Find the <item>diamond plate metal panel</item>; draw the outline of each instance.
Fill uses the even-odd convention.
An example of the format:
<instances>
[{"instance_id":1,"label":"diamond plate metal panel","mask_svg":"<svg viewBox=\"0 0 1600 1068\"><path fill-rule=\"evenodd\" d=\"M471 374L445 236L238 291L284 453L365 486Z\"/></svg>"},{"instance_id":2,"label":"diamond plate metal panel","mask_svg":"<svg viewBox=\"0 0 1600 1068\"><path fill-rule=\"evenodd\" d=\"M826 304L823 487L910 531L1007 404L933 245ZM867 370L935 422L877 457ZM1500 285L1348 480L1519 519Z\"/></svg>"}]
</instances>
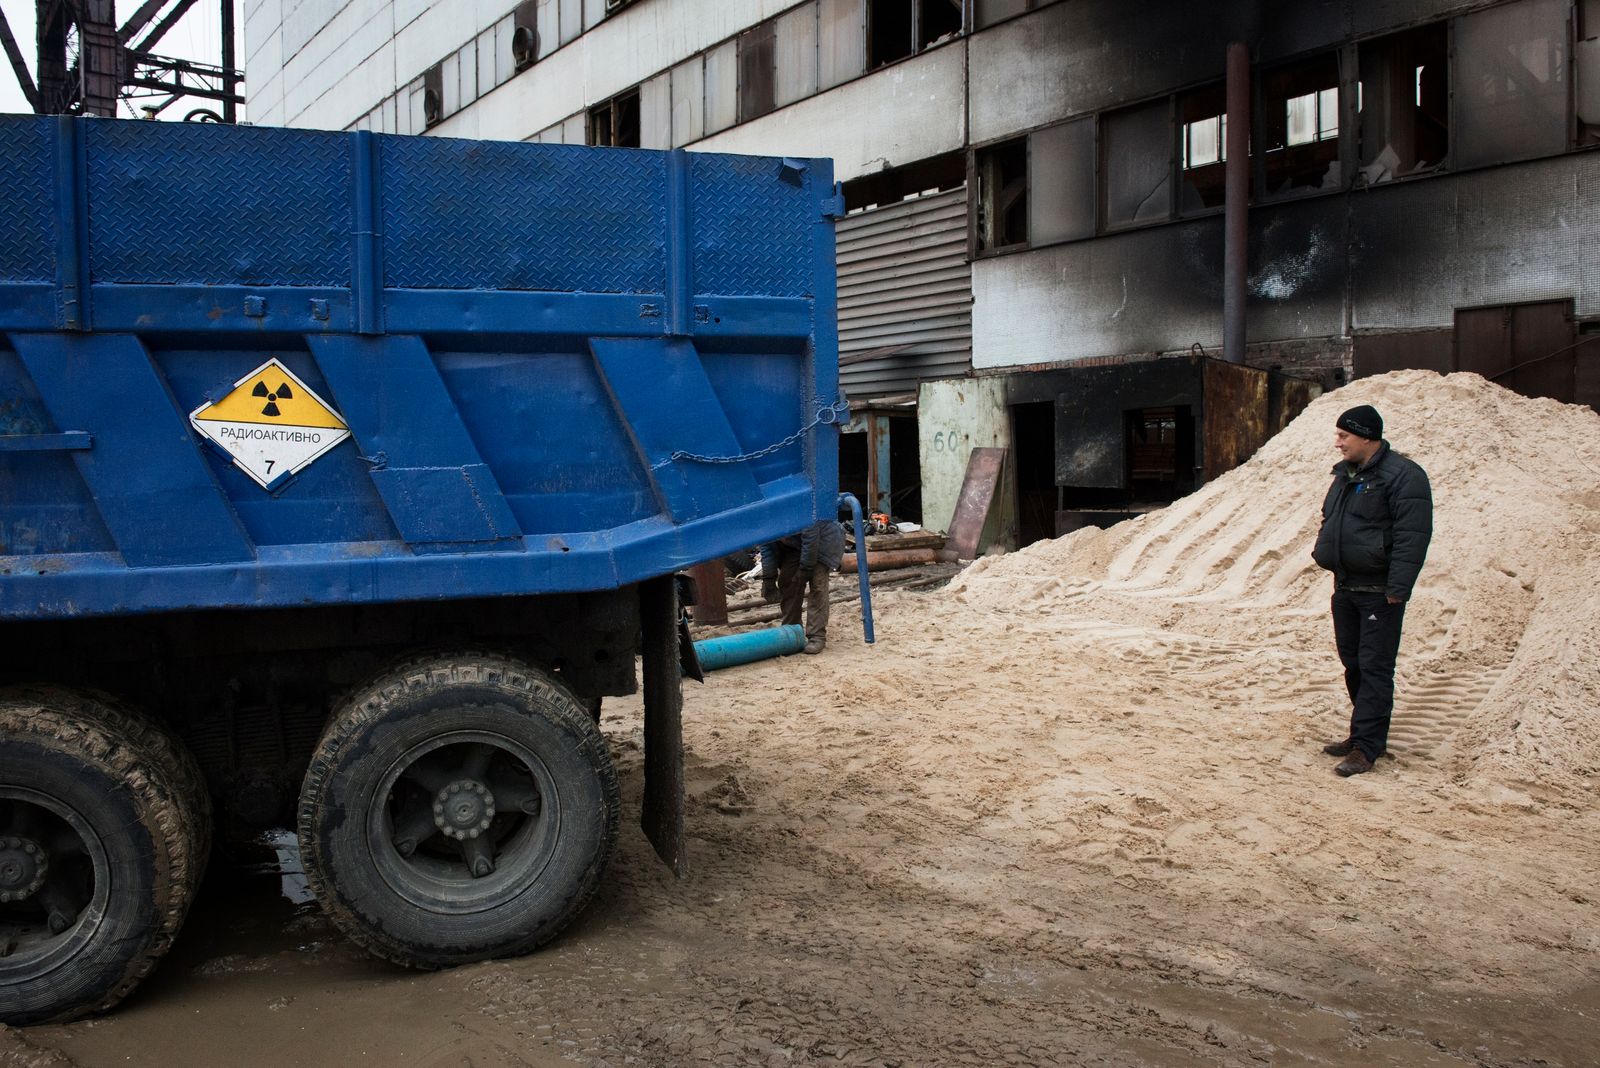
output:
<instances>
[{"instance_id":1,"label":"diamond plate metal panel","mask_svg":"<svg viewBox=\"0 0 1600 1068\"><path fill-rule=\"evenodd\" d=\"M5 196L0 197L0 233L5 237L0 243L0 281L44 281L54 277L52 169L49 120L7 123L0 127L0 158L8 161Z\"/></svg>"},{"instance_id":2,"label":"diamond plate metal panel","mask_svg":"<svg viewBox=\"0 0 1600 1068\"><path fill-rule=\"evenodd\" d=\"M574 146L475 142L385 137L381 139L385 277L388 287L663 293L666 287L666 201L665 156L626 149L593 150Z\"/></svg>"},{"instance_id":3,"label":"diamond plate metal panel","mask_svg":"<svg viewBox=\"0 0 1600 1068\"><path fill-rule=\"evenodd\" d=\"M783 179L779 161L769 158L691 153L691 216L693 231L692 266L693 289L700 294L812 297L812 261L794 252L810 245L810 228L816 220L816 195L809 190L810 174L803 173L798 184Z\"/></svg>"},{"instance_id":4,"label":"diamond plate metal panel","mask_svg":"<svg viewBox=\"0 0 1600 1068\"><path fill-rule=\"evenodd\" d=\"M96 282L315 285L348 285L351 273L350 145L346 135L212 125L101 121L87 124L91 278Z\"/></svg>"}]
</instances>

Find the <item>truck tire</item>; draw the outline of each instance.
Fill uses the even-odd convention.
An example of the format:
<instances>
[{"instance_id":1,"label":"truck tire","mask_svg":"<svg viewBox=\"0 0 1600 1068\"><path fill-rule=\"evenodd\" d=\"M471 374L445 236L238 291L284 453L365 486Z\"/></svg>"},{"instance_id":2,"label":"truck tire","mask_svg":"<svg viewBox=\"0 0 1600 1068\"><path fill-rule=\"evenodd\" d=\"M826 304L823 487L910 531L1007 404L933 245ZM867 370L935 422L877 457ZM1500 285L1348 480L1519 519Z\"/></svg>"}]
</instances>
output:
<instances>
[{"instance_id":1,"label":"truck tire","mask_svg":"<svg viewBox=\"0 0 1600 1068\"><path fill-rule=\"evenodd\" d=\"M310 762L300 800L298 831L307 878L323 909L348 937L380 957L408 966L432 968L524 953L550 940L578 914L594 894L617 837L619 785L604 738L584 705L551 677L517 660L495 654L465 653L414 660L361 688L336 710Z\"/></svg>"},{"instance_id":2,"label":"truck tire","mask_svg":"<svg viewBox=\"0 0 1600 1068\"><path fill-rule=\"evenodd\" d=\"M103 695L53 688L0 689L0 942L0 1022L15 1025L67 1020L116 1005L154 967L176 937L200 881L209 845L209 798L191 757L165 730L124 710Z\"/></svg>"}]
</instances>

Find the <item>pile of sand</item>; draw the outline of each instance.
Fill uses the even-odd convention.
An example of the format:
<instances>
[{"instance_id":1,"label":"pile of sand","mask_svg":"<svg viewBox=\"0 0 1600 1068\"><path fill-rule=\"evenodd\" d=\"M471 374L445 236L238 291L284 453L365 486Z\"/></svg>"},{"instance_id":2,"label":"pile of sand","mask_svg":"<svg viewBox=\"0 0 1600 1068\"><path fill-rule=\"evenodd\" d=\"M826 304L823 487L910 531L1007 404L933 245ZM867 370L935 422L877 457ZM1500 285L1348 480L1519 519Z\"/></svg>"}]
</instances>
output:
<instances>
[{"instance_id":1,"label":"pile of sand","mask_svg":"<svg viewBox=\"0 0 1600 1068\"><path fill-rule=\"evenodd\" d=\"M1193 636L1208 652L1200 669L1229 678L1229 690L1248 696L1251 673L1262 671L1262 650L1319 658L1294 660L1304 669L1334 675L1327 601L1332 581L1309 558L1333 464L1333 421L1344 408L1370 402L1384 415L1388 440L1428 470L1436 501L1434 539L1405 621L1393 746L1438 757L1454 775L1483 774L1524 785L1577 786L1600 768L1600 515L1600 417L1588 408L1523 397L1475 375L1406 371L1363 380L1320 398L1246 464L1161 511L1101 531L1092 529L974 564L950 589L959 601L1001 611L1103 621Z\"/></svg>"}]
</instances>

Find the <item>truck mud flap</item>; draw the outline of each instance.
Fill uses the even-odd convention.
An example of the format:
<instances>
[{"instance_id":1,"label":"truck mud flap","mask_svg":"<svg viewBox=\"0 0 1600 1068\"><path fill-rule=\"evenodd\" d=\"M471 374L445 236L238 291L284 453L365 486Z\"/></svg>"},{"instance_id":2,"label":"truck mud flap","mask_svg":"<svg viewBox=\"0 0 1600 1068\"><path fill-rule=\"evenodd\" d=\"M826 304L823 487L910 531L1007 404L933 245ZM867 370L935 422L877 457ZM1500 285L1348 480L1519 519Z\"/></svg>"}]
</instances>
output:
<instances>
[{"instance_id":1,"label":"truck mud flap","mask_svg":"<svg viewBox=\"0 0 1600 1068\"><path fill-rule=\"evenodd\" d=\"M668 575L639 584L643 671L645 781L641 825L660 858L681 878L688 872L684 835L684 794L680 641L680 614L675 577Z\"/></svg>"}]
</instances>

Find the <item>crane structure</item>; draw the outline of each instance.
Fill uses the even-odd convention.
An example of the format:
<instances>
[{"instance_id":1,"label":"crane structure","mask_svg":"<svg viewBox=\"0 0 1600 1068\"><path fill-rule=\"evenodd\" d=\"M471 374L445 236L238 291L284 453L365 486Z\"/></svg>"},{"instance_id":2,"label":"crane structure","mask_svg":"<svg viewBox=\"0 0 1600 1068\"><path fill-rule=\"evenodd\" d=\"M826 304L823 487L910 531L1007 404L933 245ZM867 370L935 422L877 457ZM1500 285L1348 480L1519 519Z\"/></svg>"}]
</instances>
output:
<instances>
[{"instance_id":1,"label":"crane structure","mask_svg":"<svg viewBox=\"0 0 1600 1068\"><path fill-rule=\"evenodd\" d=\"M153 119L182 100L196 105L183 116L188 121L237 122L243 76L236 65L233 0L220 0L220 66L156 54L153 49L198 0L144 0L133 14L119 25L113 0L36 0L36 81L4 15L0 10L0 42L24 95L35 114L79 114L115 117L119 102L126 101Z\"/></svg>"}]
</instances>

